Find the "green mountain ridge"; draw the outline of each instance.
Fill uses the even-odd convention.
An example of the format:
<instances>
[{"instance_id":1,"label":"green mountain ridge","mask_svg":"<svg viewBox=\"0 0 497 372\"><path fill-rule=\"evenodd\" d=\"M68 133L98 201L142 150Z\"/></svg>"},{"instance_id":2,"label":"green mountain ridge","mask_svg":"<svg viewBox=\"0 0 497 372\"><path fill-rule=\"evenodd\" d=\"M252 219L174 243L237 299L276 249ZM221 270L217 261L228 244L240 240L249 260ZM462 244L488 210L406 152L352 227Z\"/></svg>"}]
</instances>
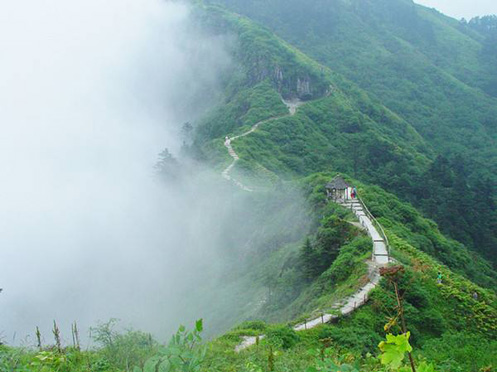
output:
<instances>
[{"instance_id":1,"label":"green mountain ridge","mask_svg":"<svg viewBox=\"0 0 497 372\"><path fill-rule=\"evenodd\" d=\"M259 86L257 96L265 96L264 103L240 98L233 87L227 97L227 104L199 127L199 142L231 133L234 128L254 124L249 115L259 112L260 117L276 117L284 108L277 95L316 98L316 92L325 93L321 99L303 106L295 117L271 122L256 133L235 145L242 154L243 166L249 172L257 164L274 173L287 177L332 169L351 174L360 179L380 185L420 208L441 225L442 230L490 259L495 260L496 228L496 156L497 100L465 82L477 77L479 54L483 45L466 33L475 33L463 24L420 6L404 7L411 2L391 1L383 6L396 2L413 20L411 25L383 19L388 12L382 10L381 27L373 28L370 19L380 16L372 8L367 22L354 13L369 8L345 6L343 2L313 1L306 7L301 0L294 0L283 7L279 1L273 0L258 8L259 1L247 2L225 1L230 7L255 17L299 47L297 49L254 22L216 7L210 9L218 31L244 35L233 52L242 68L237 70L237 80L230 84L243 92L266 79L273 91L268 86L263 95ZM463 198L465 203L477 205L483 194L491 212L455 215L451 209ZM322 79L321 87L308 97L300 95L295 80L308 81L313 85L318 77ZM431 38L419 40L401 27L405 24L417 30L428 21L433 34ZM331 15L326 24L331 26L330 34L318 29L322 15ZM442 193L447 199L435 205L426 205L425 194L432 201ZM223 150L220 142L210 146L220 153L207 155L221 158ZM314 22L296 23L294 17L311 16ZM447 175L437 174L439 162L444 162ZM334 25L332 16L335 12L342 16ZM474 75L468 78L460 71L461 67ZM278 79L288 74L290 78L282 84ZM286 135L289 128L293 131L290 140ZM451 58L454 53L460 56L459 60ZM446 181L448 177L453 179L449 186ZM299 24L307 30L299 32ZM213 133L213 124L219 129ZM338 32L336 27L347 28ZM447 57L444 50L452 51ZM332 87L324 91L329 82Z\"/></svg>"},{"instance_id":2,"label":"green mountain ridge","mask_svg":"<svg viewBox=\"0 0 497 372\"><path fill-rule=\"evenodd\" d=\"M185 145L183 153L216 171L231 202L254 207L234 213L226 227L224 255L229 267L218 279L220 290L214 294L204 293L201 282L193 295L215 302L203 309L212 340L201 344L202 321L191 332L182 326L168 345L161 345L148 335L133 331L115 333L109 322L96 328L101 348L82 352L76 349L27 351L0 345L0 367L12 371L190 372L337 371L360 372L411 371L402 316L406 320L413 360L419 372L488 372L497 371L497 147L497 71L492 69L493 17L460 22L407 0L199 0L194 15L207 31L229 37L233 66L223 78L224 99L195 126L191 145ZM340 304L368 283L373 243L350 210L327 199L325 185L338 174L357 188L361 198L386 231L396 275L385 274L366 301L347 316L339 315L327 324L297 332L292 327L324 314L337 314ZM229 164L235 164L229 176L256 191L247 192L220 177ZM180 179L179 161L164 164L164 180L172 172ZM257 337L255 344L239 352L234 350L247 337ZM284 100L297 100L302 104L292 116ZM225 144L226 137L239 159L235 163ZM397 346L388 343L387 335L399 337ZM255 131L235 140L259 123Z\"/></svg>"},{"instance_id":3,"label":"green mountain ridge","mask_svg":"<svg viewBox=\"0 0 497 372\"><path fill-rule=\"evenodd\" d=\"M241 35L234 52L238 64L236 79L227 84L230 88L226 101L198 127L196 145L212 163L224 166L229 158L222 144L224 137L243 133L261 119L267 120L252 133L231 143L239 158L236 176L246 184L271 174L265 188L306 176L304 183L308 199L322 204L314 213L322 219L301 246L284 246L270 252L266 263L253 272L263 278L271 295L251 318L291 324L328 310L338 299L353 293L364 279L369 244L359 236L346 239L333 248L323 236L338 238L340 229L349 231L341 221L349 219L340 208L324 202L324 186L332 175L318 173L329 170L351 174L369 208L384 226L392 244L393 256L406 268L409 278L404 287L415 348L446 370L478 370L484 366L486 349L472 338L471 333L488 341L495 340L496 304L496 271L475 250L495 259L495 162L495 97L484 89L485 67L479 60L484 36L461 23L407 1L379 2L387 8L352 8L370 21L327 19L333 39L330 43L328 30L319 33L320 19L341 8L370 2L340 1L241 2L216 0L239 15L217 6L206 8L217 31ZM243 324L213 343L213 358L234 348L244 335L270 334L269 339L253 350L210 361L216 370L246 370L247 359L262 367L273 342L283 342L280 370L303 370L312 364L303 349L319 348L318 340L328 338L350 351L356 366L362 365L357 354L374 353L385 323L395 305L392 301L385 281L372 293L369 303L348 318L340 319L337 325L323 326L320 331L307 331L308 336L288 335L288 328L251 322ZM443 354L436 342L452 344L457 340L468 343L471 352L460 349L460 355ZM301 98L305 102L293 116L285 115L281 98ZM312 90L305 96L299 90L299 81L307 80L310 84L330 88ZM393 3L400 7L401 16L395 20L383 18ZM431 35L412 35L404 26L425 32L425 22ZM434 282L438 271L449 279L440 287ZM373 32L371 18L381 16L380 27ZM423 212L440 222L443 233L434 222L422 217ZM470 364L470 353L481 357ZM308 16L314 22L296 22ZM339 27L349 27L348 32L340 33ZM312 13L318 6L330 8ZM453 236L458 242L444 236L443 232ZM489 162L489 166L481 167L481 161ZM406 201L421 209L421 214Z\"/></svg>"}]
</instances>

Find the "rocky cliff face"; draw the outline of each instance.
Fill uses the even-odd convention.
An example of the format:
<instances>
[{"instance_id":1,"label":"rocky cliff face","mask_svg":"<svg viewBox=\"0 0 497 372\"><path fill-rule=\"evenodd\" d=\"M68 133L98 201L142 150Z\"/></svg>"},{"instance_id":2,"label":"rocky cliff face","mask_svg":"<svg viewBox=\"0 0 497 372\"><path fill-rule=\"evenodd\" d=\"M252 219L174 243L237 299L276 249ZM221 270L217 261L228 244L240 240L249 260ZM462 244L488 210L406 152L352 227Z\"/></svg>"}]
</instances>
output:
<instances>
[{"instance_id":1,"label":"rocky cliff face","mask_svg":"<svg viewBox=\"0 0 497 372\"><path fill-rule=\"evenodd\" d=\"M297 87L296 87L298 98L303 98L309 96L313 97L312 96L310 79L306 77L302 78L297 78Z\"/></svg>"},{"instance_id":2,"label":"rocky cliff face","mask_svg":"<svg viewBox=\"0 0 497 372\"><path fill-rule=\"evenodd\" d=\"M249 72L249 76L250 84L255 85L267 79L269 79L278 91L285 98L298 98L302 100L308 100L317 98L328 94L329 89L329 85L324 85L311 75L306 73L296 73L289 68L285 68L278 65L274 65L269 61L260 58L252 65L253 67Z\"/></svg>"}]
</instances>

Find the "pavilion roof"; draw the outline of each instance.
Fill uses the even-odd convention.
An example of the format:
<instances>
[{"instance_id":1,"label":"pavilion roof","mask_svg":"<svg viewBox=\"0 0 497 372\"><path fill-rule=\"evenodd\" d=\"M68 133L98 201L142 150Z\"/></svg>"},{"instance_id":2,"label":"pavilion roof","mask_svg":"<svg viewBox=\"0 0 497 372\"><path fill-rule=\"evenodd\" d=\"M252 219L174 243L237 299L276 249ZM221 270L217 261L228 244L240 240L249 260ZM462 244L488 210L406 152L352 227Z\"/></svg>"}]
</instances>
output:
<instances>
[{"instance_id":1,"label":"pavilion roof","mask_svg":"<svg viewBox=\"0 0 497 372\"><path fill-rule=\"evenodd\" d=\"M326 186L327 189L346 189L349 187L350 187L348 183L346 183L344 179L340 176L337 176L331 180Z\"/></svg>"}]
</instances>

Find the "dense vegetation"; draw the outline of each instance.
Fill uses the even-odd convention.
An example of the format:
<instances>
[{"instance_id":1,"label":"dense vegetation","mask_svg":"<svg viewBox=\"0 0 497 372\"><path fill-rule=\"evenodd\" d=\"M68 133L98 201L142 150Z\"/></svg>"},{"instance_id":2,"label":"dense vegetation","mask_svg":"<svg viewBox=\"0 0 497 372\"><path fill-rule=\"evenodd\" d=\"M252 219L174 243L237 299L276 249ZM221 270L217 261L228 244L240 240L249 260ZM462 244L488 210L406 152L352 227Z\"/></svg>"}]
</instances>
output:
<instances>
[{"instance_id":1,"label":"dense vegetation","mask_svg":"<svg viewBox=\"0 0 497 372\"><path fill-rule=\"evenodd\" d=\"M435 223L424 218L412 207L379 188L364 185L349 179L357 185L360 193L385 227L390 240L393 255L406 270L399 282L416 363L426 359L437 366L432 370L453 371L470 371L491 370L495 364L497 328L497 297L494 291L482 288L468 280L466 276L474 276L476 280L495 288L497 277L494 271L482 261L471 262L470 253L458 242L445 238L439 231ZM355 312L350 317L340 318L335 325L324 325L314 330L295 333L286 325L270 325L259 322L246 322L212 343L212 354L207 354L209 366L221 371L269 371L268 363L274 363L274 371L304 370L312 366L324 371L346 370L371 371L383 370L380 361L376 358L380 353L377 345L385 338L385 332L399 333L400 322L396 317L396 304L393 289L386 280L372 293L368 304ZM297 250L282 249L287 255L275 251L277 266L269 265L277 278L277 282L271 282L271 296L257 318L288 320L290 324L323 311L331 311L330 304L352 292L359 284L366 273L364 261L370 254L370 239L363 239L360 232L347 222L353 220L350 212L335 204L326 202L324 185L332 176L328 174L315 174L301 181L301 185L316 217L314 228ZM232 351L242 335L258 335L264 333L268 335L259 345L239 354ZM438 286L436 279L438 271L444 274L443 284ZM321 244L328 237L332 237L333 241ZM325 261L329 256L337 254L335 259ZM337 367L344 363L349 366Z\"/></svg>"},{"instance_id":2,"label":"dense vegetation","mask_svg":"<svg viewBox=\"0 0 497 372\"><path fill-rule=\"evenodd\" d=\"M462 23L464 27L463 30L469 28L476 31L484 37L482 41L483 46L479 56L481 62L484 67L488 77L488 80L484 87L484 90L493 96L497 96L497 74L494 67L497 62L497 15L489 15L487 16L472 18L467 24L463 19Z\"/></svg>"},{"instance_id":3,"label":"dense vegetation","mask_svg":"<svg viewBox=\"0 0 497 372\"><path fill-rule=\"evenodd\" d=\"M330 169L352 175L364 199L386 228L399 261L406 265L405 280L402 285L414 345L445 370L476 370L492 363L485 350L486 343L495 349L495 292L483 288L496 288L496 272L476 251L496 262L497 227L495 150L497 107L492 89L495 70L489 71L494 23L494 17L459 22L405 0L347 2L327 0L317 1L249 1L226 0L207 2L220 4L261 23L266 27L218 7L206 8L218 31L240 35L234 49L239 65L236 84L232 85L224 103L198 128L195 147L214 164L225 164L227 158L220 139L206 134L205 129L219 124L227 108L239 113L224 130L223 135L238 134L258 121L240 121L247 113L259 111L263 104L246 93L262 88L267 121L255 132L234 142L233 146L242 159L235 174L248 183L265 178L275 187L281 179L290 180ZM369 243L347 223L351 217L337 207L323 202L324 185L331 175L314 174L302 182L317 218L307 238L298 246L294 244L277 250L266 266L268 293L265 304L254 318L272 321L293 321L330 309L335 301L357 288L367 270L364 260L369 250ZM391 315L386 304L395 308L385 283L371 298L370 304L329 330L334 341L357 354L377 353L376 345L383 337L383 324ZM301 341L284 353L281 370L310 366L304 355L310 344ZM301 96L298 84L290 79L282 90L281 79L288 75L303 81L317 67L321 75L312 74L311 86L319 79L330 86L325 92L316 90L312 96ZM298 97L306 101L294 116L284 115L279 95L285 98ZM251 355L261 368L267 362L268 344L265 350ZM459 354L444 353L436 342L458 345ZM448 279L442 289L434 283L438 271ZM225 337L238 340L240 329ZM247 368L243 358L239 358L238 369ZM426 219L410 203L437 222Z\"/></svg>"},{"instance_id":4,"label":"dense vegetation","mask_svg":"<svg viewBox=\"0 0 497 372\"><path fill-rule=\"evenodd\" d=\"M265 25L270 31L244 18L216 8L209 8L218 32L230 32L239 35L239 43L234 52L242 68L237 70L237 79L227 97L227 107L236 107L238 112L223 134L230 134L235 126L254 124L239 121L247 112L259 110L257 100L239 99L240 92L251 90L256 83L269 82L275 98L265 102L270 118L282 109L275 95L298 96L304 99L317 98L327 84L332 84L322 95L302 108L297 116L272 121L257 133L236 145L243 154L244 170L281 176L300 175L331 169L351 174L359 179L380 185L413 204L439 223L443 231L495 262L495 245L497 241L495 201L497 193L497 154L495 143L497 136L497 100L491 91L495 86L495 17L476 18L468 23L459 22L406 0L358 1L315 0L269 1L211 0L207 3L222 4ZM446 195L470 205L481 205L483 195L490 208L467 215L453 212L453 202L434 203ZM456 180L447 183L433 163L439 155L445 160L446 173L452 173ZM295 81L309 81L312 94L304 97ZM203 128L221 124L222 113L212 117ZM200 131L198 139L212 138Z\"/></svg>"}]
</instances>

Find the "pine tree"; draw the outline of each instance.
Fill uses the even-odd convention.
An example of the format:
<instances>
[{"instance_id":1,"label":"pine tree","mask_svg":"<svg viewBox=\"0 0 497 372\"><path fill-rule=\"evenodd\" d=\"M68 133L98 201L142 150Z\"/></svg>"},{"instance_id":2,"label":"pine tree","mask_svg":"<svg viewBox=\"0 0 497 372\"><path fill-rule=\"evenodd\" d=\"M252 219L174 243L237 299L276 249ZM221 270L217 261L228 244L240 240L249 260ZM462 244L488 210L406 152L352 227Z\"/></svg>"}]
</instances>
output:
<instances>
[{"instance_id":1,"label":"pine tree","mask_svg":"<svg viewBox=\"0 0 497 372\"><path fill-rule=\"evenodd\" d=\"M311 242L309 238L307 238L302 248L301 252L301 256L303 272L305 279L310 280L314 279L317 275L319 270L318 263L318 259L316 251Z\"/></svg>"}]
</instances>

